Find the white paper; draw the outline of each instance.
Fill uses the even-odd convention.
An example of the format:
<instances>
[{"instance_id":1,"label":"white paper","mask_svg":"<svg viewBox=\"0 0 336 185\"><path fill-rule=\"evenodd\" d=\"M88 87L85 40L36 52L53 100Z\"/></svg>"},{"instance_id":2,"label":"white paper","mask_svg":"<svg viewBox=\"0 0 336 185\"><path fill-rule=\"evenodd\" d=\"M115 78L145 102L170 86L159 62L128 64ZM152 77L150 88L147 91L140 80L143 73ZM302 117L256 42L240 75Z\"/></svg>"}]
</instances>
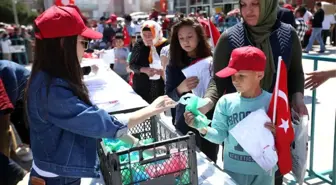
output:
<instances>
[{"instance_id":1,"label":"white paper","mask_svg":"<svg viewBox=\"0 0 336 185\"><path fill-rule=\"evenodd\" d=\"M104 61L101 59L91 59L83 58L80 64L81 67L87 67L95 65L99 65L103 64Z\"/></svg>"},{"instance_id":2,"label":"white paper","mask_svg":"<svg viewBox=\"0 0 336 185\"><path fill-rule=\"evenodd\" d=\"M114 64L115 60L115 56L114 49L109 49L111 50L106 50L102 53L100 54L100 58L107 64Z\"/></svg>"},{"instance_id":3,"label":"white paper","mask_svg":"<svg viewBox=\"0 0 336 185\"><path fill-rule=\"evenodd\" d=\"M199 97L203 97L209 85L210 81L212 77L212 57L208 57L208 58L203 59L192 65L188 67L183 69L182 71L186 78L197 76L199 80L199 83L196 88L192 90L193 93Z\"/></svg>"},{"instance_id":4,"label":"white paper","mask_svg":"<svg viewBox=\"0 0 336 185\"><path fill-rule=\"evenodd\" d=\"M260 109L259 110L252 112L246 117L242 120L233 128L229 132L237 141L248 154L267 172L271 171L275 166L277 164L278 158L277 154L275 150L275 144L273 134L264 126L266 122L271 122L270 118L269 118L264 110Z\"/></svg>"},{"instance_id":5,"label":"white paper","mask_svg":"<svg viewBox=\"0 0 336 185\"><path fill-rule=\"evenodd\" d=\"M108 112L112 112L130 109L133 108L143 107L149 104L133 91L132 87L128 84L115 73L109 69L105 69L103 65L98 65L99 69L97 74L93 76L84 76L84 82L88 89L89 93L89 97L93 104L97 105L99 108L103 109Z\"/></svg>"},{"instance_id":6,"label":"white paper","mask_svg":"<svg viewBox=\"0 0 336 185\"><path fill-rule=\"evenodd\" d=\"M152 47L152 51L155 51L152 53L152 57L153 61L150 65L149 63L150 68L159 69L163 69L162 65L161 60L157 52L156 53L156 49L153 45ZM162 77L159 75L155 75L149 78L151 80L158 80Z\"/></svg>"}]
</instances>

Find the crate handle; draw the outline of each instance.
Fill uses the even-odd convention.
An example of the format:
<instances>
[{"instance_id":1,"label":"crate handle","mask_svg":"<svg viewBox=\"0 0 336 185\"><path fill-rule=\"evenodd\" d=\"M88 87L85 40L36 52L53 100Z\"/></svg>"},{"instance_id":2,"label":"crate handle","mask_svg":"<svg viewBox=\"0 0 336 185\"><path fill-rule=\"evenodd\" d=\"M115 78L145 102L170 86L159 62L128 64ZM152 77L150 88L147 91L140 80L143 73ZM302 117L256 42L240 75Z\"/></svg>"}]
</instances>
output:
<instances>
[{"instance_id":1,"label":"crate handle","mask_svg":"<svg viewBox=\"0 0 336 185\"><path fill-rule=\"evenodd\" d=\"M170 158L170 157L169 153L168 155L161 156L153 158L148 159L141 161L139 161L140 166L141 165L144 165L150 163L159 161L164 160L166 160Z\"/></svg>"}]
</instances>

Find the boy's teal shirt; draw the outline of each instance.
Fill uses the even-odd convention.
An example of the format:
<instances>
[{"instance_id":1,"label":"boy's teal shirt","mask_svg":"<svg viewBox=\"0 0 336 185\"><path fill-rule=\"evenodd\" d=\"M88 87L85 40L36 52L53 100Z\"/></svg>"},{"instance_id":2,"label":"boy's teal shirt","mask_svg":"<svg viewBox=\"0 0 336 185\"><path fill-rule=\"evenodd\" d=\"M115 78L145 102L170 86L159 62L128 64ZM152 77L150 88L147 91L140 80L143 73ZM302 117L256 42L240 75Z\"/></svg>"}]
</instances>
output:
<instances>
[{"instance_id":1,"label":"boy's teal shirt","mask_svg":"<svg viewBox=\"0 0 336 185\"><path fill-rule=\"evenodd\" d=\"M262 92L258 97L254 98L245 98L241 96L238 92L222 96L217 103L215 110L214 115L212 122L211 127L208 127L207 134L203 137L214 143L220 144L224 142L224 169L233 172L242 174L253 175L267 175L266 171L262 169L242 147L238 143L235 139L229 132L235 125L243 119L250 113L259 109L263 109L267 112L272 95L266 91L262 91ZM255 124L252 121L251 124Z\"/></svg>"}]
</instances>

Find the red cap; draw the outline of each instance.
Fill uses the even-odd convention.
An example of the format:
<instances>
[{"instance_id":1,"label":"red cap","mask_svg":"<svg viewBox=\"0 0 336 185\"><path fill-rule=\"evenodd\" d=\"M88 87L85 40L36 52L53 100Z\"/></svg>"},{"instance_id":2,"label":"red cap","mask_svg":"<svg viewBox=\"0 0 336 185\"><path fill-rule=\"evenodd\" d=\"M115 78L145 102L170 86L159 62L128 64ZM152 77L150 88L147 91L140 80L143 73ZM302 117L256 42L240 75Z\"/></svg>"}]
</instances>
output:
<instances>
[{"instance_id":1,"label":"red cap","mask_svg":"<svg viewBox=\"0 0 336 185\"><path fill-rule=\"evenodd\" d=\"M291 11L294 11L294 9L291 4L285 4L283 7Z\"/></svg>"},{"instance_id":2,"label":"red cap","mask_svg":"<svg viewBox=\"0 0 336 185\"><path fill-rule=\"evenodd\" d=\"M70 7L75 9L80 15L83 20L83 21L86 25L87 19L84 15L83 15L78 7L79 6L77 6L73 4L68 4L70 5L66 5L66 7Z\"/></svg>"},{"instance_id":3,"label":"red cap","mask_svg":"<svg viewBox=\"0 0 336 185\"><path fill-rule=\"evenodd\" d=\"M241 47L233 50L231 56L231 58L227 67L216 73L217 77L223 78L228 77L236 73L241 70L258 71L264 71L266 66L266 57L264 53L259 49L255 47L249 46L244 46L246 47Z\"/></svg>"},{"instance_id":4,"label":"red cap","mask_svg":"<svg viewBox=\"0 0 336 185\"><path fill-rule=\"evenodd\" d=\"M69 7L60 7L54 5L48 9L40 15L35 19L35 23L39 30L39 32L34 34L38 39L65 37L68 36L80 35L86 38L93 39L98 39L102 38L102 34L91 29L86 26L83 21L80 15L75 8Z\"/></svg>"},{"instance_id":5,"label":"red cap","mask_svg":"<svg viewBox=\"0 0 336 185\"><path fill-rule=\"evenodd\" d=\"M111 14L109 18L106 22L107 24L112 23L117 21L117 16L115 14Z\"/></svg>"}]
</instances>

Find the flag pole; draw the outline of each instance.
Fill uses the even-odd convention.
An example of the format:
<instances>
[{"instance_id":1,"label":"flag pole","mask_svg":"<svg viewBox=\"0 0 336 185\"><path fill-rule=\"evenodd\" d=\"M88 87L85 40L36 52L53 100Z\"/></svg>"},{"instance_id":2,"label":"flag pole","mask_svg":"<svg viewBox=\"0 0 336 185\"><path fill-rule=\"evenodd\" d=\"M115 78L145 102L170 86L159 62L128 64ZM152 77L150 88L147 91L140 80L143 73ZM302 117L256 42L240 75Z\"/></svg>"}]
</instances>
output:
<instances>
[{"instance_id":1,"label":"flag pole","mask_svg":"<svg viewBox=\"0 0 336 185\"><path fill-rule=\"evenodd\" d=\"M275 124L276 120L276 116L277 102L278 98L279 84L280 79L281 65L282 58L283 57L279 56L278 61L277 72L276 79L276 83L274 89L275 94L274 97L274 101L273 114L272 123Z\"/></svg>"}]
</instances>

